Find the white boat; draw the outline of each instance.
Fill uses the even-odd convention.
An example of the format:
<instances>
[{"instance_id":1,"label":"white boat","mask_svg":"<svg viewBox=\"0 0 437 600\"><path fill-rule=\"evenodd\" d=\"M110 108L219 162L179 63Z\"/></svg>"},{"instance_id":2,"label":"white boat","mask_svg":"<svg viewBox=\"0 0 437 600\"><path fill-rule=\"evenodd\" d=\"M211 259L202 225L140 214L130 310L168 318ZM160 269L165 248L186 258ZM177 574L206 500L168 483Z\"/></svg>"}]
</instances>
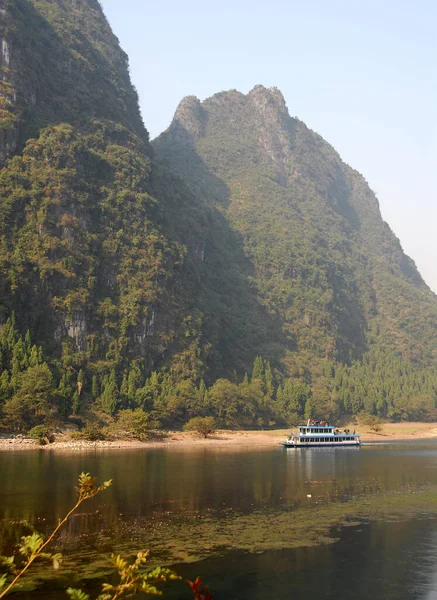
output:
<instances>
[{"instance_id":1,"label":"white boat","mask_svg":"<svg viewBox=\"0 0 437 600\"><path fill-rule=\"evenodd\" d=\"M308 447L316 447L335 446L339 447L348 446L359 447L361 443L360 440L360 435L354 432L352 433L347 429L342 431L334 426L329 424L321 424L320 422L308 420L307 425L299 425L297 433L292 433L287 437L285 442L280 442L281 445L287 448Z\"/></svg>"}]
</instances>

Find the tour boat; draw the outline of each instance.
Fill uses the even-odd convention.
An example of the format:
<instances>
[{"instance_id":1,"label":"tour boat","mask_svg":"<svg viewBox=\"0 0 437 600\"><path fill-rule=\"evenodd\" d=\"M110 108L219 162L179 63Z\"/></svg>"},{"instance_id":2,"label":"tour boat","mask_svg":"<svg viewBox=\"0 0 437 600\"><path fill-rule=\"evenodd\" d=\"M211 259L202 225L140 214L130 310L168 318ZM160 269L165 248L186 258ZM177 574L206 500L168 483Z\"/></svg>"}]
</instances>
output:
<instances>
[{"instance_id":1,"label":"tour boat","mask_svg":"<svg viewBox=\"0 0 437 600\"><path fill-rule=\"evenodd\" d=\"M347 446L360 447L360 435L354 432L352 433L346 429L342 431L334 426L329 424L308 420L307 425L300 425L298 428L298 433L293 433L287 437L285 442L280 442L280 444L287 448L308 447L341 446Z\"/></svg>"}]
</instances>

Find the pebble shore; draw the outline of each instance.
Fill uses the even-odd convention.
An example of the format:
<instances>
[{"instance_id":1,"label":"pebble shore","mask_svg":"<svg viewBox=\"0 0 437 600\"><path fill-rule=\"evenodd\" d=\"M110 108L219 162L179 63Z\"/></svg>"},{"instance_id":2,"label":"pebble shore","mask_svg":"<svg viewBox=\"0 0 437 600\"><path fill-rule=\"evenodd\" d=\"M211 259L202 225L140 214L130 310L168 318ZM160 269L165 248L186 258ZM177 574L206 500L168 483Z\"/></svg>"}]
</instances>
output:
<instances>
[{"instance_id":1,"label":"pebble shore","mask_svg":"<svg viewBox=\"0 0 437 600\"><path fill-rule=\"evenodd\" d=\"M36 441L23 435L11 436L0 436L0 451L14 451L27 450L75 452L79 451L98 450L152 448L182 448L215 447L246 448L273 447L284 440L290 429L272 431L219 431L205 439L192 433L184 432L167 432L162 438L144 441L132 440L109 440L93 442L89 441L72 439L68 434L57 434L55 443L42 446ZM380 432L376 433L369 430L356 429L361 435L362 443L390 443L396 441L410 441L437 438L437 423L386 423Z\"/></svg>"}]
</instances>

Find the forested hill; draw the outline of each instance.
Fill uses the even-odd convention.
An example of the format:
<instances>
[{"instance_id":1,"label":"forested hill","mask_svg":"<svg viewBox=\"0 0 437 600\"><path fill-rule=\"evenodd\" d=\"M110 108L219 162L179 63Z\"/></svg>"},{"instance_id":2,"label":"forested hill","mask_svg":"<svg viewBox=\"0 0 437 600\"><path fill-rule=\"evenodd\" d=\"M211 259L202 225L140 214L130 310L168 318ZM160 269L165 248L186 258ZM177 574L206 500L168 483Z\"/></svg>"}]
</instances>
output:
<instances>
[{"instance_id":1,"label":"forested hill","mask_svg":"<svg viewBox=\"0 0 437 600\"><path fill-rule=\"evenodd\" d=\"M153 142L157 155L175 171L208 205L217 208L237 235L253 271L249 278L261 304L282 329L282 366L290 377L312 381L327 403L333 399L333 387L324 380L326 375L342 369L339 365L373 365L366 370L367 383L352 387L351 395L372 396L369 406L384 405L387 393L380 384L373 389L371 375L383 365L386 380L398 371L397 360L412 370L435 365L437 358L437 298L423 281L412 260L405 255L398 240L382 218L377 200L362 176L344 163L331 146L297 119L290 117L283 97L278 89L256 86L248 95L233 91L219 93L202 102L193 96L183 99L168 130ZM422 392L409 390L408 397ZM209 253L206 244L205 261Z\"/></svg>"},{"instance_id":2,"label":"forested hill","mask_svg":"<svg viewBox=\"0 0 437 600\"><path fill-rule=\"evenodd\" d=\"M31 369L47 361L55 390L61 388L65 415L69 412L75 390L91 398L91 381L95 381L93 396L100 398L108 388L106 408L113 413L118 407L119 389L124 375L130 374L131 398L155 367L171 366L176 373L200 371L199 316L194 305L198 279L192 262L198 259L177 239L176 230L168 218L173 203L193 202L180 181L152 163L148 134L140 117L137 95L130 82L127 60L109 26L97 0L0 0L1 95L0 114L0 223L0 319L3 326L0 365L3 376L0 404L9 398L12 402ZM40 347L37 360L30 357L33 341ZM198 227L203 228L201 212ZM87 386L79 380L86 376Z\"/></svg>"},{"instance_id":3,"label":"forested hill","mask_svg":"<svg viewBox=\"0 0 437 600\"><path fill-rule=\"evenodd\" d=\"M344 164L332 148L297 120L290 118L280 92L257 86L247 97L237 92L221 93L202 103L192 96L182 101L171 127L151 146L139 112L137 95L130 82L127 60L107 22L97 0L0 0L0 424L19 430L72 415L115 414L124 409L140 409L154 424L181 425L191 417L212 415L224 426L264 426L291 422L304 414L328 416L365 411L393 418L432 415L436 402L437 302L379 214L377 202L362 177Z\"/></svg>"}]
</instances>

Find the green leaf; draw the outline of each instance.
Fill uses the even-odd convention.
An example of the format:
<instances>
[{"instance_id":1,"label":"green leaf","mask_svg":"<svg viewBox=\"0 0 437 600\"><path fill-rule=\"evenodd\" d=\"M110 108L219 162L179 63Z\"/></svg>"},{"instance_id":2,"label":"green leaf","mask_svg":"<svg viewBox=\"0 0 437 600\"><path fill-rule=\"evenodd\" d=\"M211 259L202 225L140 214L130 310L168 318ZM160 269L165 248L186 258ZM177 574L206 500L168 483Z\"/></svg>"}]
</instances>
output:
<instances>
[{"instance_id":1,"label":"green leaf","mask_svg":"<svg viewBox=\"0 0 437 600\"><path fill-rule=\"evenodd\" d=\"M24 556L28 558L32 556L40 549L44 542L43 537L38 533L36 532L29 536L22 537L22 544L20 548L19 547L19 552Z\"/></svg>"},{"instance_id":2,"label":"green leaf","mask_svg":"<svg viewBox=\"0 0 437 600\"><path fill-rule=\"evenodd\" d=\"M0 590L6 586L7 580L7 576L8 575L4 574L0 576Z\"/></svg>"},{"instance_id":3,"label":"green leaf","mask_svg":"<svg viewBox=\"0 0 437 600\"><path fill-rule=\"evenodd\" d=\"M65 592L70 596L71 600L89 600L90 597L85 593L81 590L77 589L69 588Z\"/></svg>"},{"instance_id":4,"label":"green leaf","mask_svg":"<svg viewBox=\"0 0 437 600\"><path fill-rule=\"evenodd\" d=\"M14 560L15 560L13 556L12 557L0 556L0 565L4 566L10 570L12 570L12 569L14 565Z\"/></svg>"}]
</instances>

